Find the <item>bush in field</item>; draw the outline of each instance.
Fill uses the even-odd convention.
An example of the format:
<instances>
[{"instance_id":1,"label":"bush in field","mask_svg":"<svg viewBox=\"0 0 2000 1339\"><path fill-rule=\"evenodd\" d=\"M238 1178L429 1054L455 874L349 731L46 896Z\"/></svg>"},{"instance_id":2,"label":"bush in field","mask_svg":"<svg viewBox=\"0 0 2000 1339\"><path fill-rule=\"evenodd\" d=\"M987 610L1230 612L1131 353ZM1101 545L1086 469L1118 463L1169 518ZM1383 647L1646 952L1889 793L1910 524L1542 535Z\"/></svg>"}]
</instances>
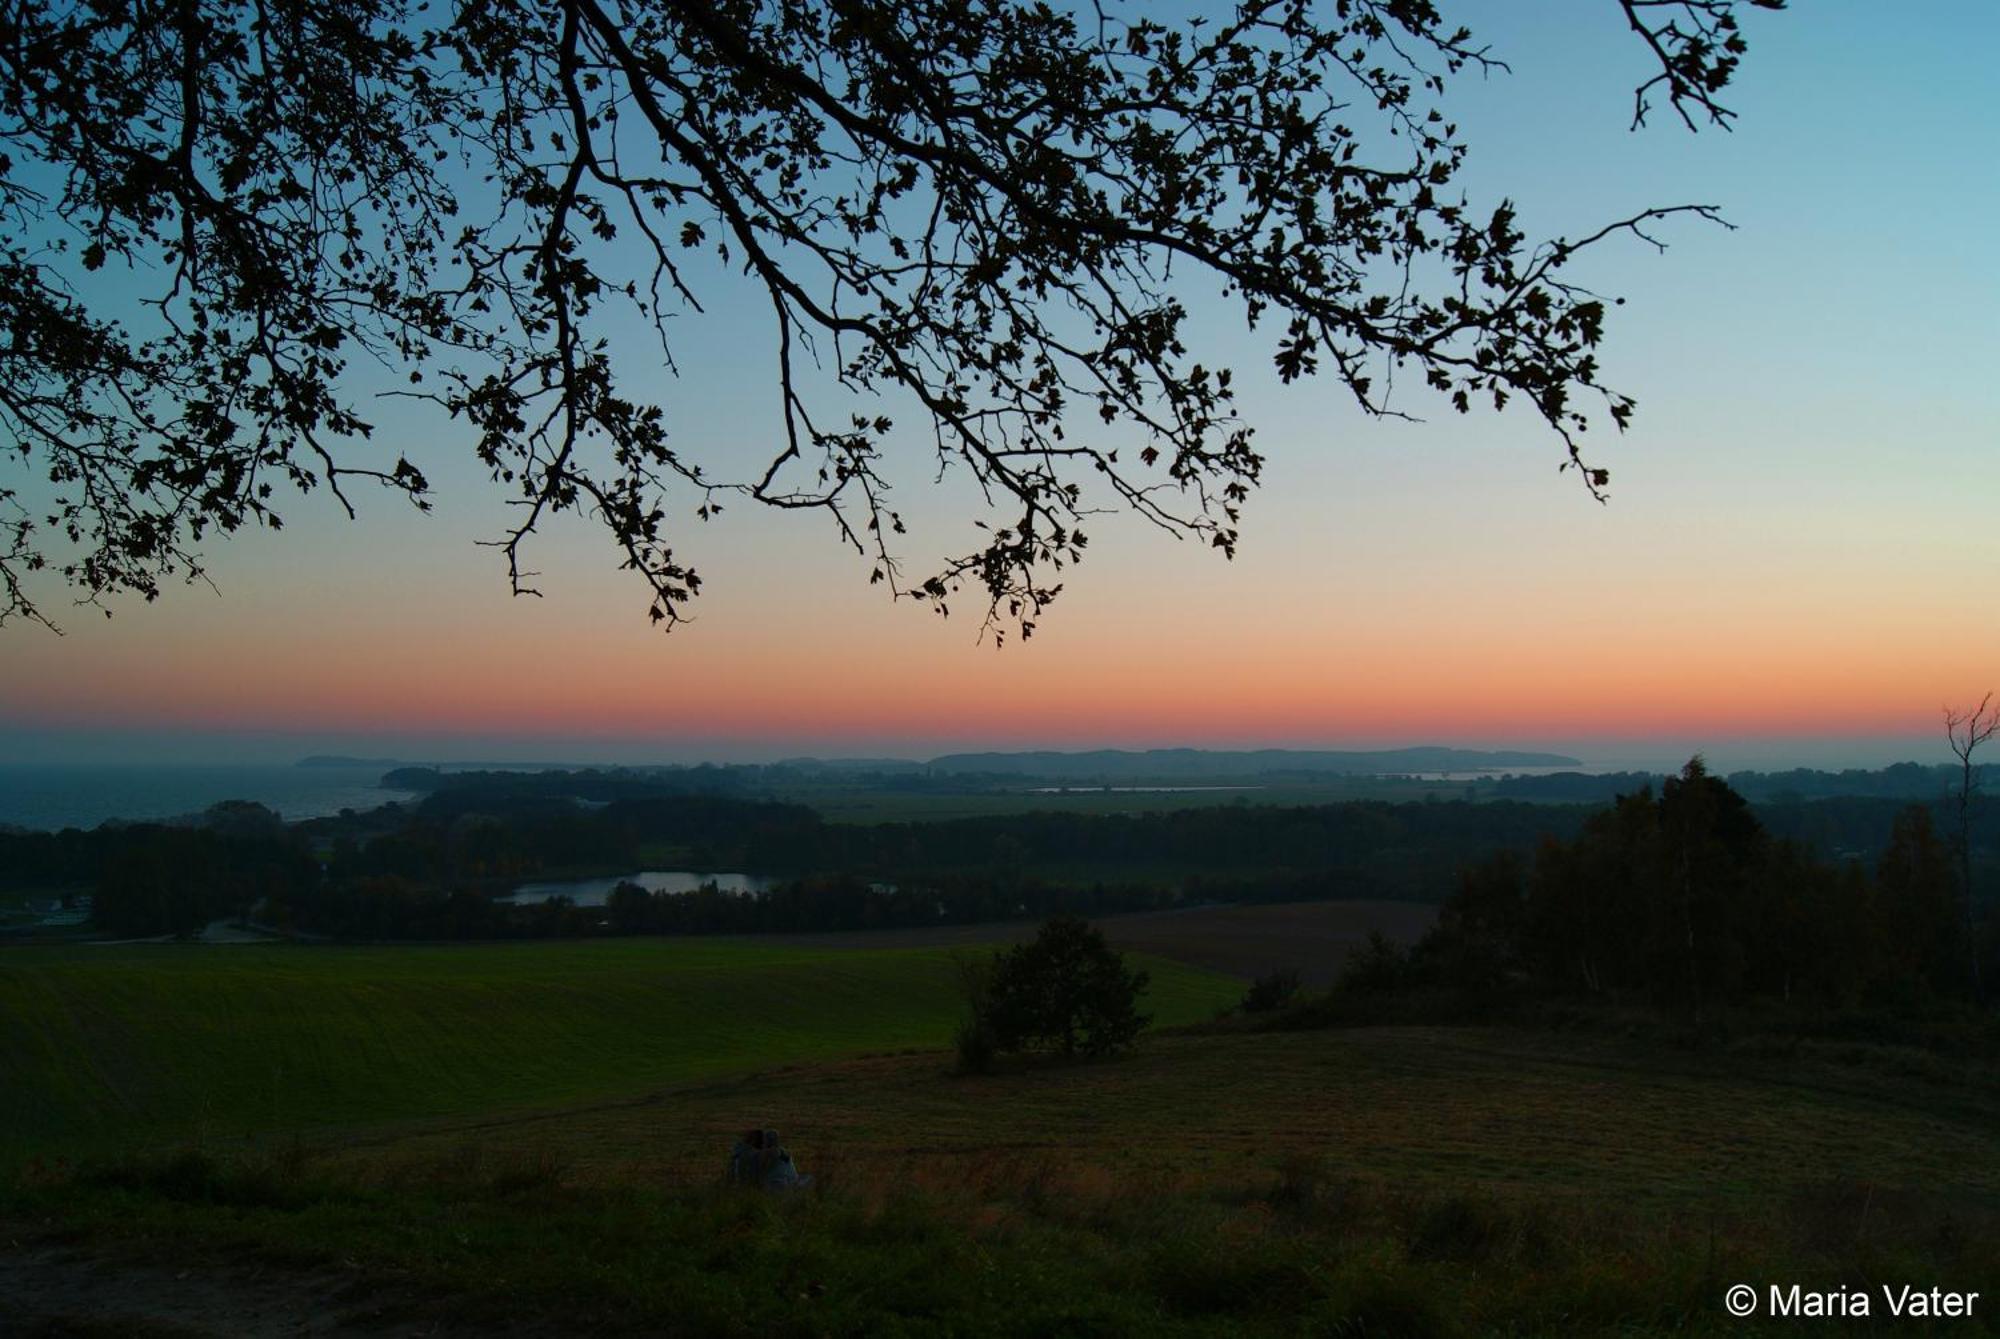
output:
<instances>
[{"instance_id":1,"label":"bush in field","mask_svg":"<svg viewBox=\"0 0 2000 1339\"><path fill-rule=\"evenodd\" d=\"M954 1048L957 1055L959 1071L963 1073L984 1073L990 1070L998 1052L997 1041L990 1018L989 1002L997 955L976 955L960 950L951 955L960 994L967 1009L954 1035Z\"/></svg>"},{"instance_id":2,"label":"bush in field","mask_svg":"<svg viewBox=\"0 0 2000 1339\"><path fill-rule=\"evenodd\" d=\"M1138 998L1150 981L1146 971L1127 971L1122 955L1110 948L1100 931L1077 917L1062 915L1048 921L1033 940L996 954L975 999L971 1025L960 1034L960 1058L970 1064L987 1043L996 1051L1053 1051L1065 1055L1104 1055L1128 1046L1151 1019L1137 1012Z\"/></svg>"},{"instance_id":3,"label":"bush in field","mask_svg":"<svg viewBox=\"0 0 2000 1339\"><path fill-rule=\"evenodd\" d=\"M986 1073L990 1070L997 1055L997 1042L991 1026L977 1013L961 1021L954 1038L954 1045L961 1073Z\"/></svg>"},{"instance_id":4,"label":"bush in field","mask_svg":"<svg viewBox=\"0 0 2000 1339\"><path fill-rule=\"evenodd\" d=\"M1301 973L1295 968L1276 969L1255 979L1243 996L1240 1008L1247 1013L1261 1013L1277 1011L1292 1003L1301 989Z\"/></svg>"},{"instance_id":5,"label":"bush in field","mask_svg":"<svg viewBox=\"0 0 2000 1339\"><path fill-rule=\"evenodd\" d=\"M1394 991L1407 983L1410 973L1409 951L1372 929L1366 942L1352 950L1338 980L1338 986L1343 990L1367 993Z\"/></svg>"}]
</instances>

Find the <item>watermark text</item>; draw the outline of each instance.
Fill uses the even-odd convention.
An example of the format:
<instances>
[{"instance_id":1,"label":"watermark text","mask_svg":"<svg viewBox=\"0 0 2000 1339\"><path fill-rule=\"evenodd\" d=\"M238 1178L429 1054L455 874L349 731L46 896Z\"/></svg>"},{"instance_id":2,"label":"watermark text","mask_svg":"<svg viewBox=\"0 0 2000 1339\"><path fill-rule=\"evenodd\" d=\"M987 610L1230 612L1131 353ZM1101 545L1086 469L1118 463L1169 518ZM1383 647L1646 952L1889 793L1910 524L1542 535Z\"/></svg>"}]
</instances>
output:
<instances>
[{"instance_id":1,"label":"watermark text","mask_svg":"<svg viewBox=\"0 0 2000 1339\"><path fill-rule=\"evenodd\" d=\"M1798 1285L1772 1284L1761 1290L1746 1283L1729 1287L1723 1299L1730 1314L1744 1318L1761 1312L1773 1318L1964 1318L1973 1316L1981 1293L1885 1284L1874 1290L1817 1290Z\"/></svg>"}]
</instances>

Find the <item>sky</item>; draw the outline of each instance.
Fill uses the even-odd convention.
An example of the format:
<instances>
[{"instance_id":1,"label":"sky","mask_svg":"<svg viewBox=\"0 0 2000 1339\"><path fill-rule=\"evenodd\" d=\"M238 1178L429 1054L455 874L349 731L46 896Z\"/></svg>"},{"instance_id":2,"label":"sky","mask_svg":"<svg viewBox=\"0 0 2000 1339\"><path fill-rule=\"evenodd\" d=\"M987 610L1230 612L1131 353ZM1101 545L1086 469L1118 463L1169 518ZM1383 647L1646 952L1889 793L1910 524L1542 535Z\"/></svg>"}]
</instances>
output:
<instances>
[{"instance_id":1,"label":"sky","mask_svg":"<svg viewBox=\"0 0 2000 1339\"><path fill-rule=\"evenodd\" d=\"M1604 344L1604 380L1640 402L1631 432L1594 448L1613 475L1607 506L1556 470L1562 448L1526 414L1460 416L1416 393L1398 402L1423 422L1365 421L1328 380L1278 386L1264 345L1192 290L1207 362L1234 365L1267 462L1234 563L1126 517L1096 523L1090 552L1027 644L980 642L976 609L945 618L887 597L821 520L737 506L703 524L683 497L680 553L705 577L692 622L665 636L647 626L645 594L586 522L557 525L533 556L545 598L511 598L491 539L507 511L449 427L385 407L383 440L408 451L439 487L433 516L365 494L351 524L320 494L290 504L283 534L245 533L207 550L214 587L171 587L159 602L61 614L63 637L23 624L0 627L0 750L18 761L279 759L303 751L622 761L771 758L805 753L916 756L970 747L1503 745L1665 765L1698 749L1738 767L1944 759L1939 710L1999 687L2000 281L1990 224L2000 213L2000 116L1991 97L2000 8L1984 0L1887 7L1868 0L1819 0L1745 18L1752 49L1726 101L1742 114L1734 132L1689 135L1664 114L1628 133L1631 88L1645 67L1613 4L1467 7L1513 72L1461 83L1450 103L1474 148L1465 183L1477 195L1514 197L1528 231L1577 234L1650 204L1714 203L1736 228L1670 225L1665 255L1638 244L1609 248L1578 271L1596 289L1621 296ZM685 321L680 379L658 374L678 442L720 461L766 449L776 429L768 336L755 311L721 302ZM900 465L894 502L912 524L910 571L965 544L972 503L960 481L936 486L919 450Z\"/></svg>"}]
</instances>

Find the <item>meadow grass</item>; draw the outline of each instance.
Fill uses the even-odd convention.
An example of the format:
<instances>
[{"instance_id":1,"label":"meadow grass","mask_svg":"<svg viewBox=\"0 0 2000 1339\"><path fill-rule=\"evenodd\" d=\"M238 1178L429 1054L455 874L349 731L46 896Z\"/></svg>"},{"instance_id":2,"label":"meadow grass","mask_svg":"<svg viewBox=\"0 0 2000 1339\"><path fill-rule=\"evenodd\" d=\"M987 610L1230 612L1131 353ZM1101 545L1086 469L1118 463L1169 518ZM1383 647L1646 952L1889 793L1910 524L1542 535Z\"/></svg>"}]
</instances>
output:
<instances>
[{"instance_id":1,"label":"meadow grass","mask_svg":"<svg viewBox=\"0 0 2000 1339\"><path fill-rule=\"evenodd\" d=\"M998 1162L1020 1169L1073 1164L1100 1168L1121 1182L1230 1185L1304 1158L1339 1176L1383 1177L1404 1185L1652 1205L1674 1211L1748 1205L1822 1185L1868 1183L1899 1193L1947 1193L2000 1208L2000 1087L1989 1070L1978 1083L1954 1065L1927 1070L1898 1063L1895 1054L1769 1056L1496 1028L1379 1027L1300 1033L1221 1032L1149 1037L1129 1055L1094 1064L1016 1063L992 1075L957 1075L942 1052L872 1056L731 1076L518 1119L413 1121L383 1135L320 1146L329 1163L365 1168L447 1157L468 1140L499 1156L555 1155L574 1184L700 1186L715 1180L732 1131L752 1123L778 1126L803 1164L839 1179L984 1178Z\"/></svg>"},{"instance_id":2,"label":"meadow grass","mask_svg":"<svg viewBox=\"0 0 2000 1339\"><path fill-rule=\"evenodd\" d=\"M717 938L613 940L423 946L175 945L19 947L0 954L0 1145L14 1152L237 1136L564 1102L809 1060L945 1044L960 1010L951 955L943 949L842 950ZM1146 1004L1163 1025L1206 1018L1238 993L1233 979L1169 962L1148 960L1154 981Z\"/></svg>"},{"instance_id":3,"label":"meadow grass","mask_svg":"<svg viewBox=\"0 0 2000 1339\"><path fill-rule=\"evenodd\" d=\"M1663 1053L1611 1039L1522 1035L1500 1030L1386 1028L1285 1035L1238 1033L1154 1037L1123 1059L957 1077L940 1052L846 1060L684 1086L621 1102L495 1119L446 1118L312 1142L271 1140L30 1170L0 1202L0 1209L113 1237L155 1258L268 1261L278 1268L344 1261L426 1291L446 1318L539 1314L602 1332L750 1335L1624 1335L1788 1332L1728 1316L1720 1301L1732 1282L1875 1289L1885 1282L1984 1291L2000 1280L2000 1130L1990 1084L1940 1104L1945 1085L1835 1058ZM730 1130L775 1120L816 1185L794 1197L729 1192L716 1183ZM1991 1312L1934 1332L1993 1333Z\"/></svg>"},{"instance_id":4,"label":"meadow grass","mask_svg":"<svg viewBox=\"0 0 2000 1339\"><path fill-rule=\"evenodd\" d=\"M14 1164L0 1170L0 1240L81 1242L226 1280L230 1269L347 1270L444 1322L537 1318L543 1332L757 1335L1628 1335L1784 1333L1798 1322L1737 1322L1720 1305L1730 1283L1873 1289L1885 1284L2000 1292L2000 1079L1990 1056L1764 1039L1692 1047L1659 1035L1489 1027L1361 1027L1278 1033L1221 1023L1146 1036L1132 1053L1094 1063L1009 1062L992 1074L958 1075L940 1046L958 1007L945 951L799 947L752 940L648 940L369 948L139 946L20 950L0 957L0 1092ZM776 1126L815 1186L792 1197L728 1192L717 1183L732 1135L747 1126ZM1152 960L1160 1021L1191 1022L1236 996L1241 981ZM1939 1333L1993 1333L1993 1306Z\"/></svg>"},{"instance_id":5,"label":"meadow grass","mask_svg":"<svg viewBox=\"0 0 2000 1339\"><path fill-rule=\"evenodd\" d=\"M1733 1281L1802 1278L1829 1288L1912 1278L1963 1280L1994 1269L1992 1221L1910 1203L1885 1206L1857 1231L1834 1230L1822 1205L1796 1198L1749 1210L1681 1218L1646 1216L1623 1206L1404 1188L1298 1166L1223 1188L1120 1182L1078 1167L998 1168L954 1185L851 1183L782 1199L722 1189L573 1186L556 1163L517 1168L460 1157L405 1171L396 1186L190 1155L42 1188L76 1220L109 1222L125 1241L200 1268L203 1259L263 1262L277 1269L343 1260L429 1294L437 1315L463 1322L537 1315L561 1317L568 1332L715 1335L1375 1335L1390 1336L1756 1333L1722 1311L1722 1291Z\"/></svg>"}]
</instances>

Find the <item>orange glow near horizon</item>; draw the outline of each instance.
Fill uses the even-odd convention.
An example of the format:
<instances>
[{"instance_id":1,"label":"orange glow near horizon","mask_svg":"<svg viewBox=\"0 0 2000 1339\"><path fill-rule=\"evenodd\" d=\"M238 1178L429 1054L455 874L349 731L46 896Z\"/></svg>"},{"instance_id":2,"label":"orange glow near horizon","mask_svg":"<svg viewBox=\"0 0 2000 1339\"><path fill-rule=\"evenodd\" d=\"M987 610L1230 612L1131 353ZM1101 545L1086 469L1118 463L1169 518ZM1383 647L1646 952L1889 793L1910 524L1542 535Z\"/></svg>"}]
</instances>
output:
<instances>
[{"instance_id":1,"label":"orange glow near horizon","mask_svg":"<svg viewBox=\"0 0 2000 1339\"><path fill-rule=\"evenodd\" d=\"M1092 638L1080 630L993 652L938 638L920 621L916 633L842 655L813 655L767 637L750 646L720 638L609 635L604 646L494 634L456 643L447 657L433 644L364 644L314 637L223 647L195 638L156 646L146 666L86 657L26 678L6 695L5 714L18 726L389 732L607 738L691 735L752 741L949 738L1013 745L1087 748L1119 744L1331 744L1354 739L1430 742L1684 735L1868 735L1930 732L1939 706L1981 685L1978 648L1913 669L1885 638L1873 655L1853 637L1717 638L1676 651L1672 628L1606 642L1583 634L1488 642L1458 629L1454 639L1407 632L1342 647L1332 635L1250 638L1247 630L1173 649L1168 635Z\"/></svg>"}]
</instances>

